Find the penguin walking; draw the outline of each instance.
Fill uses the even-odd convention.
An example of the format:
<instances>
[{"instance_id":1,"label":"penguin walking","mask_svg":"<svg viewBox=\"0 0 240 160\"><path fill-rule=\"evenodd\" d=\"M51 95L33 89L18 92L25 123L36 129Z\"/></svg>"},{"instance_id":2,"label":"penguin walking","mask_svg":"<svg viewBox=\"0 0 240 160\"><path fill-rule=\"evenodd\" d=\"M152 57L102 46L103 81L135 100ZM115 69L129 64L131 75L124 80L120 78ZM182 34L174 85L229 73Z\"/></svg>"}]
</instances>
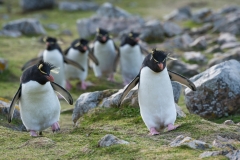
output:
<instances>
[{"instance_id":1,"label":"penguin walking","mask_svg":"<svg viewBox=\"0 0 240 160\"><path fill-rule=\"evenodd\" d=\"M128 92L133 88L139 83L138 88L138 97L140 109L141 116L151 135L158 135L160 130L165 129L163 128L168 127L168 132L175 129L179 126L174 126L176 118L176 111L171 81L176 81L186 86L195 91L196 89L195 85L191 81L184 77L178 74L171 71L167 70L166 63L166 59L168 58L172 59L165 52L154 49L151 54L147 55L144 60L140 72L126 88L123 92L122 96L121 96L119 105Z\"/></svg>"},{"instance_id":2,"label":"penguin walking","mask_svg":"<svg viewBox=\"0 0 240 160\"><path fill-rule=\"evenodd\" d=\"M19 88L14 97L10 105L8 117L8 122L10 123L12 119L13 115L14 109L15 104L19 101L20 111L21 118L23 123L29 132L31 136L37 136L37 131L39 131L39 134L42 135L42 131L51 126L53 132L60 130L59 121L60 115L60 111L61 107L57 96L55 92L57 92L71 105L73 104L73 100L69 92L68 92L63 88L59 85L54 82L54 79L50 72L57 68L51 64L46 62L40 61L39 63L26 69L23 73L20 79L20 84Z\"/></svg>"},{"instance_id":3,"label":"penguin walking","mask_svg":"<svg viewBox=\"0 0 240 160\"><path fill-rule=\"evenodd\" d=\"M64 62L68 64L70 64L78 68L83 71L84 71L84 68L78 63L69 59L64 56L60 47L57 43L57 39L52 37L46 37L44 40L45 43L46 41L46 48L43 53L43 55L37 58L32 59L25 64L22 68L22 70L23 70L32 65L35 64L39 63L42 60L46 62L50 63L57 67L59 67L59 73L57 74L53 73L52 77L53 76L55 80L55 82L65 88L66 84L65 72L64 67Z\"/></svg>"},{"instance_id":4,"label":"penguin walking","mask_svg":"<svg viewBox=\"0 0 240 160\"><path fill-rule=\"evenodd\" d=\"M96 34L95 42L94 42L92 50L93 53L98 60L99 61L99 65L93 64L93 70L96 77L100 77L104 75L107 76L108 76L108 80L113 81L114 81L114 73L116 70L117 65L117 61L119 57L119 50L117 46L115 44L113 40L109 37L109 33L105 30L100 28L98 28Z\"/></svg>"},{"instance_id":5,"label":"penguin walking","mask_svg":"<svg viewBox=\"0 0 240 160\"><path fill-rule=\"evenodd\" d=\"M139 33L134 32L130 32L123 40L119 48L120 54L120 66L123 82L124 85L126 85L130 83L132 79L136 77L139 72L141 68L142 63L144 58L144 52L147 52L138 44L139 38Z\"/></svg>"},{"instance_id":6,"label":"penguin walking","mask_svg":"<svg viewBox=\"0 0 240 160\"><path fill-rule=\"evenodd\" d=\"M97 65L98 65L98 61L96 57L91 53L89 48L88 45L88 41L85 39L78 39L74 40L69 48L64 51L64 53L68 59L75 61L80 65L82 65L84 69L84 71L80 70L75 67L66 64L65 67L65 73L67 81L66 82L66 89L69 90L72 88L72 87L69 81L70 78L78 78L81 82L81 89L85 90L87 87L87 85L85 81L87 77L88 71L88 58L89 58Z\"/></svg>"}]
</instances>

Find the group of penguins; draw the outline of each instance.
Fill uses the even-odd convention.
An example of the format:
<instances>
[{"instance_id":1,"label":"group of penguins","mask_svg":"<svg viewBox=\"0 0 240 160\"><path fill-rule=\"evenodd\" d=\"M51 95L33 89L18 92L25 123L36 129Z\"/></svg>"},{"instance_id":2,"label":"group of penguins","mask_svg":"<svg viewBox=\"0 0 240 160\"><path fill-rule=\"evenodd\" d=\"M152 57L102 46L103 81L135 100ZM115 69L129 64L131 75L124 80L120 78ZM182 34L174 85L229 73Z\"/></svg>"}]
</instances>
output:
<instances>
[{"instance_id":1,"label":"group of penguins","mask_svg":"<svg viewBox=\"0 0 240 160\"><path fill-rule=\"evenodd\" d=\"M73 41L70 47L63 52L57 42L57 38L49 37L45 38L46 48L42 54L38 57L30 60L22 66L23 73L20 79L20 85L10 105L8 117L9 124L12 120L15 104L19 101L20 113L22 121L31 136L35 137L42 134L42 131L51 127L53 132L59 131L60 127L59 123L61 106L58 99L59 95L65 99L69 104L73 105L73 100L68 90L72 88L69 79L74 78L78 78L81 83L80 88L86 90L87 84L85 81L87 77L89 64L91 66L96 77L105 77L114 82L114 75L119 61L122 76L125 87L119 101L119 106L128 92L138 84L138 97L140 108L140 114L151 135L158 135L161 130L167 127L169 131L176 129L179 125L174 125L176 118L176 111L172 86L171 81L176 81L195 91L197 87L190 80L178 74L167 69L166 64L167 59L176 60L167 53L163 51L154 49L150 52L143 49L139 44L139 34L131 31L122 41L119 49L115 44L106 30L97 28L95 40L91 49L88 45L88 41L84 39L78 39ZM143 52L147 53L146 57Z\"/></svg>"}]
</instances>

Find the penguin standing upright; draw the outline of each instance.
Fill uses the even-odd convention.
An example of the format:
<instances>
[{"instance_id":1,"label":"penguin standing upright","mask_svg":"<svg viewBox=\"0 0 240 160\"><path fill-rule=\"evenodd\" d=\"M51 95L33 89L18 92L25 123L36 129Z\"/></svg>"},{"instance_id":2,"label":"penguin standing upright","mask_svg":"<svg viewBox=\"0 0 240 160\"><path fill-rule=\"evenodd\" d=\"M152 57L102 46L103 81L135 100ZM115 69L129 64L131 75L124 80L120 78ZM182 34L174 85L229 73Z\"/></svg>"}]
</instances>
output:
<instances>
[{"instance_id":1,"label":"penguin standing upright","mask_svg":"<svg viewBox=\"0 0 240 160\"><path fill-rule=\"evenodd\" d=\"M95 42L94 42L92 51L96 58L98 59L99 65L93 64L93 70L96 77L100 77L103 75L108 76L108 80L113 81L114 81L114 73L116 70L117 64L117 60L119 57L119 50L112 39L110 38L108 33L106 30L99 28L98 28L96 33L96 37Z\"/></svg>"},{"instance_id":2,"label":"penguin standing upright","mask_svg":"<svg viewBox=\"0 0 240 160\"><path fill-rule=\"evenodd\" d=\"M8 116L8 121L10 124L14 110L14 107L17 101L19 101L20 111L21 118L23 123L29 132L31 136L37 136L37 130L41 136L43 130L51 126L53 132L60 130L59 122L60 114L60 109L61 109L59 101L54 91L58 92L69 104L73 105L73 100L70 94L63 88L54 82L54 78L50 73L50 71L53 71L56 67L46 62L40 61L40 63L26 69L23 73L20 79L20 86L11 103Z\"/></svg>"},{"instance_id":3,"label":"penguin standing upright","mask_svg":"<svg viewBox=\"0 0 240 160\"><path fill-rule=\"evenodd\" d=\"M120 54L120 65L122 77L124 84L125 85L129 84L134 77L136 77L139 72L144 58L143 49L138 43L139 39L139 33L134 32L130 32L123 40L119 48Z\"/></svg>"},{"instance_id":4,"label":"penguin standing upright","mask_svg":"<svg viewBox=\"0 0 240 160\"><path fill-rule=\"evenodd\" d=\"M89 48L88 45L88 41L85 39L77 39L73 41L71 45L64 53L68 59L75 61L84 67L84 71L82 71L78 69L77 68L66 64L65 69L65 73L67 81L66 89L70 90L72 87L69 81L70 78L78 78L81 82L81 89L85 90L87 87L85 80L87 78L88 70L88 58L89 58L97 65L98 65L98 61L95 56L91 53Z\"/></svg>"},{"instance_id":5,"label":"penguin standing upright","mask_svg":"<svg viewBox=\"0 0 240 160\"><path fill-rule=\"evenodd\" d=\"M57 42L57 39L52 37L46 37L42 40L46 43L46 48L43 53L40 57L29 60L22 68L22 70L23 70L32 65L35 64L39 63L42 59L43 60L46 62L50 63L59 68L59 73L57 74L53 73L53 76L55 80L55 82L65 88L66 84L65 72L64 67L64 62L68 64L74 65L76 67L84 71L84 68L79 64L74 61L67 59L62 53L62 51L60 47Z\"/></svg>"},{"instance_id":6,"label":"penguin standing upright","mask_svg":"<svg viewBox=\"0 0 240 160\"><path fill-rule=\"evenodd\" d=\"M122 95L120 99L120 103L127 94L133 87L139 83L138 90L138 97L140 109L141 116L145 124L149 130L151 135L157 135L161 129L168 127L168 132L175 129L179 126L174 126L176 118L176 110L174 100L173 91L171 83L171 80L179 82L185 85L191 89L196 90L195 85L191 81L184 77L178 74L171 71L167 70L166 63L166 58L171 58L165 52L156 50L154 49L151 54L145 57L140 72L131 83L127 86Z\"/></svg>"}]
</instances>

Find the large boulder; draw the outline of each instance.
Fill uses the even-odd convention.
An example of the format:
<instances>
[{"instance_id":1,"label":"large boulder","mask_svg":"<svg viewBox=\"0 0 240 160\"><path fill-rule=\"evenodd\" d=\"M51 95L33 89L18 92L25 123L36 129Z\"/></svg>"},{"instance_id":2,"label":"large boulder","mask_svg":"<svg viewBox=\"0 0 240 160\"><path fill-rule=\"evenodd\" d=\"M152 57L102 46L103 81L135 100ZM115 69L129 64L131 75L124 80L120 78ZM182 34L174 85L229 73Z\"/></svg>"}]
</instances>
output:
<instances>
[{"instance_id":1,"label":"large boulder","mask_svg":"<svg viewBox=\"0 0 240 160\"><path fill-rule=\"evenodd\" d=\"M217 118L234 114L240 113L239 107L240 99L240 63L235 60L229 60L214 66L199 74L195 76L190 79L196 85L197 89L196 91L191 91L189 88L185 89L185 100L186 106L190 113L198 114L202 117L207 118Z\"/></svg>"},{"instance_id":2,"label":"large boulder","mask_svg":"<svg viewBox=\"0 0 240 160\"><path fill-rule=\"evenodd\" d=\"M190 44L194 41L192 37L188 34L182 34L184 35L179 35L167 40L163 43L164 48L168 49L172 49L171 50L175 48L183 50L189 50L189 44Z\"/></svg>"},{"instance_id":3,"label":"large boulder","mask_svg":"<svg viewBox=\"0 0 240 160\"><path fill-rule=\"evenodd\" d=\"M196 63L203 63L207 61L206 57L200 52L190 51L192 52L185 52L184 54L184 58L188 61Z\"/></svg>"},{"instance_id":4,"label":"large boulder","mask_svg":"<svg viewBox=\"0 0 240 160\"><path fill-rule=\"evenodd\" d=\"M179 8L173 11L169 14L165 16L164 15L164 19L169 20L174 20L179 21L186 20L190 18L191 18L191 11L189 6L185 6L180 8Z\"/></svg>"},{"instance_id":5,"label":"large boulder","mask_svg":"<svg viewBox=\"0 0 240 160\"><path fill-rule=\"evenodd\" d=\"M207 8L203 8L197 11L192 14L192 20L197 23L202 23L207 21L208 19L212 14L213 13L211 9Z\"/></svg>"},{"instance_id":6,"label":"large boulder","mask_svg":"<svg viewBox=\"0 0 240 160\"><path fill-rule=\"evenodd\" d=\"M36 19L26 18L22 19L16 20L9 22L3 26L4 31L5 30L14 31L18 31L22 33L23 34L27 35L38 34L42 34L42 35L46 34L46 33L43 27L40 22Z\"/></svg>"},{"instance_id":7,"label":"large boulder","mask_svg":"<svg viewBox=\"0 0 240 160\"><path fill-rule=\"evenodd\" d=\"M20 6L21 6L23 11L25 12L29 11L33 11L41 9L50 9L54 7L56 3L56 1L54 0L20 0Z\"/></svg>"},{"instance_id":8,"label":"large boulder","mask_svg":"<svg viewBox=\"0 0 240 160\"><path fill-rule=\"evenodd\" d=\"M89 2L85 1L81 2L76 2L62 1L64 2L59 2L58 6L59 8L59 10L68 11L79 11L79 10L81 11L94 10L98 9L99 6L97 6L99 5L93 2Z\"/></svg>"},{"instance_id":9,"label":"large boulder","mask_svg":"<svg viewBox=\"0 0 240 160\"><path fill-rule=\"evenodd\" d=\"M171 37L176 35L180 35L183 31L180 27L180 26L175 23L168 21L167 21L163 24L163 28L166 36Z\"/></svg>"}]
</instances>

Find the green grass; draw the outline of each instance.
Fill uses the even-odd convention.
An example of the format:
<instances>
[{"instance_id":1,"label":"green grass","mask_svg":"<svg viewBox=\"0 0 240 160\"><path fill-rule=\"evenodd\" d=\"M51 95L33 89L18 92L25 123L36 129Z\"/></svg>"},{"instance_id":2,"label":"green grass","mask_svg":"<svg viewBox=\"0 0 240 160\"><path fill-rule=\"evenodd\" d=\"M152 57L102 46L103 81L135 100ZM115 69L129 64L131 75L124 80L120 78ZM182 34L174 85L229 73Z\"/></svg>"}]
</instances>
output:
<instances>
[{"instance_id":1,"label":"green grass","mask_svg":"<svg viewBox=\"0 0 240 160\"><path fill-rule=\"evenodd\" d=\"M31 138L27 132L21 132L10 129L19 123L18 121L8 124L5 116L0 115L0 159L196 159L204 151L194 150L184 146L182 147L172 148L167 145L177 136L182 135L189 136L210 143L216 138L216 135L232 135L239 138L239 132L236 126L225 126L220 124L227 119L233 119L234 122L239 122L240 116L235 116L214 120L214 123L204 120L198 116L189 114L184 102L183 94L179 99L179 104L187 114L186 118L177 119L176 124L181 124L181 127L175 131L162 133L158 136L149 136L148 131L140 115L139 108L132 108L130 105L122 108L95 108L80 118L78 127L73 127L71 112L61 114L60 124L61 128L60 133L53 134L50 129L43 132L45 139L37 138ZM38 53L44 49L45 45L39 42L40 36L22 36L17 38L0 37L0 57L8 60L9 64L8 69L0 74L0 97L11 100L19 86L19 79L22 73L20 69L25 62L30 59L36 57ZM0 25L12 20L27 17L31 17L42 16L47 18L40 18L40 22L44 25L55 23L59 25L59 29L57 31L46 29L48 35L62 39L63 43L61 46L63 50L68 47L72 40L79 37L76 27L76 19L91 17L95 12L66 12L60 11L56 8L53 10L44 10L22 14L18 4L18 0L11 1L13 8L8 20L1 19ZM164 15L169 13L176 8L192 2L199 2L196 0L184 0L180 1L170 0L155 0L131 2L126 0L113 2L118 6L133 14L136 14L145 17L154 17L161 20ZM73 88L70 92L75 102L81 93L109 89L117 89L122 88L121 79L119 72L115 75L116 80L115 84L104 79L97 79L91 69L87 79L96 85L91 87L84 91ZM107 134L112 134L131 143L127 145L118 145L102 148L98 147L98 141ZM222 7L226 2L222 0L217 2L212 0L207 2L209 6L214 9ZM65 29L69 29L73 34L73 36L60 35L60 32ZM69 105L64 101L61 101L62 110L66 109L70 109L74 107ZM193 22L185 21L183 27L198 27ZM6 14L6 8L0 5L0 15ZM207 158L210 159L227 159L222 156ZM78 80L71 80L72 85L77 84ZM101 4L104 0L98 0L96 2ZM240 1L231 1L231 3L237 2L240 5ZM240 148L240 143L235 145Z\"/></svg>"}]
</instances>

